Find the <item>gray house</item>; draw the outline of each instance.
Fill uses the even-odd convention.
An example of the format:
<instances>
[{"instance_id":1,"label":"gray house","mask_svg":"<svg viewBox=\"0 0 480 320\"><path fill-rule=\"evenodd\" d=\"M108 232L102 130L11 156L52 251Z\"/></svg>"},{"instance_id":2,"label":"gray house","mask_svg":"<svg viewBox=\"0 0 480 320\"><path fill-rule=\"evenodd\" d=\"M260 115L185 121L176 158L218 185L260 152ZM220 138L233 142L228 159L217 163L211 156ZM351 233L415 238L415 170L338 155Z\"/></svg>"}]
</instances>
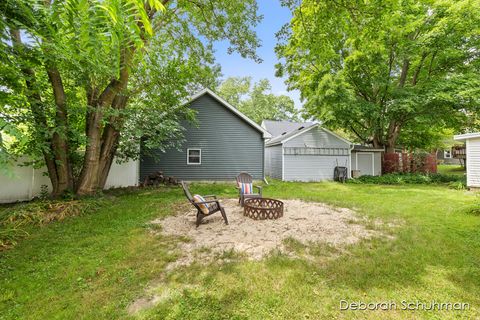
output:
<instances>
[{"instance_id":1,"label":"gray house","mask_svg":"<svg viewBox=\"0 0 480 320\"><path fill-rule=\"evenodd\" d=\"M190 108L196 111L197 125L186 122L182 124L185 129L185 141L179 150L175 149L170 149L163 152L159 150L154 152L157 157L142 156L140 163L140 180L157 171L163 171L165 175L172 176L185 180L217 181L226 180L233 180L240 171L248 171L256 180L264 179L264 139L272 137L268 132L209 89L205 89L193 96L188 103Z\"/></svg>"},{"instance_id":2,"label":"gray house","mask_svg":"<svg viewBox=\"0 0 480 320\"><path fill-rule=\"evenodd\" d=\"M262 126L268 131L276 134L276 136L266 142L265 149L265 162L266 174L270 177L287 181L320 181L333 179L334 169L337 166L343 166L348 168L349 176L351 169L351 152L353 144L341 137L316 123L298 123L282 121L263 121Z\"/></svg>"},{"instance_id":3,"label":"gray house","mask_svg":"<svg viewBox=\"0 0 480 320\"><path fill-rule=\"evenodd\" d=\"M309 122L303 123L284 121L271 121L267 120L262 122L262 127L271 133L273 138L266 142L265 151L265 171L268 176L286 181L315 181L332 180L335 166L348 167L349 178L354 171L355 176L368 175L381 175L381 155L383 150L354 144L316 123Z\"/></svg>"}]
</instances>

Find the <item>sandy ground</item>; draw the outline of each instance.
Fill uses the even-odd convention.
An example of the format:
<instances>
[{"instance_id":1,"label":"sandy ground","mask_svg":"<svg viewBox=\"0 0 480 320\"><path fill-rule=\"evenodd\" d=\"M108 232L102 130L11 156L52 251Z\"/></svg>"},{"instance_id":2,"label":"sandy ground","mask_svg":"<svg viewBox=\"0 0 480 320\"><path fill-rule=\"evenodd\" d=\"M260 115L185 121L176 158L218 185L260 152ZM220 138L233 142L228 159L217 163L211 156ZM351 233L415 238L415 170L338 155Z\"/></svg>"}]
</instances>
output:
<instances>
[{"instance_id":1,"label":"sandy ground","mask_svg":"<svg viewBox=\"0 0 480 320\"><path fill-rule=\"evenodd\" d=\"M353 244L364 238L368 238L379 234L379 232L366 229L361 223L361 219L351 209L337 208L320 203L308 202L297 200L284 200L284 216L276 220L254 220L243 215L243 210L236 199L229 199L220 201L225 208L230 225L225 225L220 213L207 217L199 227L195 229L195 216L196 212L194 208L178 215L156 220L151 223L161 224L162 232L167 235L184 236L192 241L180 243L181 257L168 268L174 268L181 265L187 265L197 258L205 256L215 257L225 251L232 250L243 254L252 259L260 259L274 249L285 251L283 240L287 238L293 238L305 244L323 242L337 247L347 244Z\"/></svg>"},{"instance_id":2,"label":"sandy ground","mask_svg":"<svg viewBox=\"0 0 480 320\"><path fill-rule=\"evenodd\" d=\"M337 248L346 245L356 243L362 239L377 236L387 236L378 231L366 229L362 220L355 212L349 209L332 207L321 203L307 202L296 200L284 200L284 216L276 220L256 220L243 216L243 209L238 204L238 199L229 199L221 201L226 210L230 225L225 225L220 213L207 217L199 227L195 228L195 209L190 207L184 212L162 219L158 219L151 222L161 226L161 233L171 236L180 236L191 241L178 243L179 259L167 266L168 271L180 266L190 265L193 261L208 263L226 251L233 250L251 259L259 260L273 250L278 250L287 254L291 254L284 245L284 239L293 238L307 245L314 243L327 243ZM141 310L145 310L170 297L173 293L168 290L159 294L156 285L147 290L147 295L134 301L128 306L127 311L132 315ZM383 223L376 221L375 225Z\"/></svg>"}]
</instances>

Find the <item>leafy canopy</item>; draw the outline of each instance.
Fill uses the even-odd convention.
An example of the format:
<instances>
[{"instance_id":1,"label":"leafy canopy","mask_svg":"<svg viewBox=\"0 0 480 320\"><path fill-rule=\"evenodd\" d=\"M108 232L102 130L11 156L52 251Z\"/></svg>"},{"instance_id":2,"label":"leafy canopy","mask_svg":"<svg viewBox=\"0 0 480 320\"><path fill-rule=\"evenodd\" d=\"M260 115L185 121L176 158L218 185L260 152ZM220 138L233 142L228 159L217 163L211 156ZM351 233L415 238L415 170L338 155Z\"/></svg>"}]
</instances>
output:
<instances>
[{"instance_id":1,"label":"leafy canopy","mask_svg":"<svg viewBox=\"0 0 480 320\"><path fill-rule=\"evenodd\" d=\"M81 155L87 146L97 142L87 134L89 114L99 114L101 133L111 126L119 132L119 146L115 156L123 158L138 158L140 138L144 138L146 148L166 148L181 141L182 128L179 124L180 120L193 117L183 105L188 95L203 86L215 86L219 70L214 60L212 42L225 39L230 43L229 52L237 51L244 57L260 60L255 52L259 42L252 28L263 18L257 14L257 3L253 0L248 0L237 3L225 0L212 1L184 0L171 1L147 0L76 0L55 1L35 0L6 0L0 4L0 135L0 156L6 161L9 155L27 154L42 162L42 157L57 157L51 146L53 137L56 132L68 142L70 159L75 161L77 174L85 163ZM48 70L52 65L58 70L64 86L66 122L59 124L56 117L59 111L53 86L49 79ZM127 97L129 101L124 108L115 108L109 105L95 105L110 88L122 81L126 83L115 95ZM19 31L22 43L17 46L11 42L12 30ZM35 109L45 117L45 126L38 126Z\"/></svg>"},{"instance_id":2,"label":"leafy canopy","mask_svg":"<svg viewBox=\"0 0 480 320\"><path fill-rule=\"evenodd\" d=\"M480 0L447 1L443 0L396 0L350 1L308 0L300 1L286 0L282 3L293 11L293 19L277 34L280 41L276 49L283 62L276 67L278 75L287 74L290 89L299 89L305 102L305 109L309 114L322 120L329 126L347 129L356 136L358 141L392 149L402 135L414 134L432 129L441 131L450 128L460 130L470 124L480 103ZM411 146L428 147L435 135L425 134L422 141L416 141ZM402 139L407 144L409 139Z\"/></svg>"},{"instance_id":3,"label":"leafy canopy","mask_svg":"<svg viewBox=\"0 0 480 320\"><path fill-rule=\"evenodd\" d=\"M252 85L252 81L251 77L229 77L218 86L217 90L221 97L225 99L243 113L256 122L260 123L264 120L287 120L298 121L299 113L295 107L294 102L291 98L285 95L277 95L271 92L272 88L268 79L262 79Z\"/></svg>"}]
</instances>

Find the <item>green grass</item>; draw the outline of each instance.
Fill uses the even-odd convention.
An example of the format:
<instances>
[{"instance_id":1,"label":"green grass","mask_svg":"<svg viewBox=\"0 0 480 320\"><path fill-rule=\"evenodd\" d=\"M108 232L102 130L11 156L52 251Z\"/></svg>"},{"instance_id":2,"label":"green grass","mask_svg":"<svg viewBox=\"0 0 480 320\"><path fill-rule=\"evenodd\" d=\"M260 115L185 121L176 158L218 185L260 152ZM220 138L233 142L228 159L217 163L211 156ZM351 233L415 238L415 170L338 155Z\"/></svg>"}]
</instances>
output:
<instances>
[{"instance_id":1,"label":"green grass","mask_svg":"<svg viewBox=\"0 0 480 320\"><path fill-rule=\"evenodd\" d=\"M438 173L448 175L453 175L464 176L466 172L464 167L460 165L438 165L437 169Z\"/></svg>"},{"instance_id":2,"label":"green grass","mask_svg":"<svg viewBox=\"0 0 480 320\"><path fill-rule=\"evenodd\" d=\"M383 230L390 236L367 240L340 250L321 244L311 246L308 250L313 259L292 258L275 252L262 261L248 261L243 257L227 251L228 262L218 261L206 267L198 263L166 273L165 266L176 259L174 247L179 239L149 233L149 220L174 213L179 204L186 203L179 188L165 188L111 196L97 210L29 230L30 236L21 240L14 248L0 253L0 319L246 319L314 319L389 318L393 319L420 318L430 319L459 318L480 318L480 216L467 213L479 202L476 194L463 190L453 190L444 186L418 185L387 186L326 183L285 183L274 181L263 189L266 196L280 198L299 198L308 201L319 201L342 207L353 208L366 217L394 224L394 228ZM467 311L339 311L340 299L369 302L395 301L400 305L401 300L416 301L465 302L471 305ZM163 297L154 307L129 317L126 310L129 303L137 298L154 294ZM192 192L232 197L236 195L233 185L205 184L192 186ZM308 248L290 237L284 243L300 254Z\"/></svg>"}]
</instances>

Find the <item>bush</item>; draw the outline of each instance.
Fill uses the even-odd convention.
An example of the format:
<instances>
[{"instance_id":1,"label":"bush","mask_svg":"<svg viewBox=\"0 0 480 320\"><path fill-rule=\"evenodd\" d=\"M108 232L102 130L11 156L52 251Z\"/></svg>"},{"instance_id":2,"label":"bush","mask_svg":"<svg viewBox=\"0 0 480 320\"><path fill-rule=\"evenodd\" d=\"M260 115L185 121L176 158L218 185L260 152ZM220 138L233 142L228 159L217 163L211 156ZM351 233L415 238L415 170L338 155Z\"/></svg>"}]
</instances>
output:
<instances>
[{"instance_id":1,"label":"bush","mask_svg":"<svg viewBox=\"0 0 480 320\"><path fill-rule=\"evenodd\" d=\"M448 175L435 173L435 174L404 173L392 173L379 176L362 176L356 179L352 179L348 180L349 183L366 184L385 184L389 185L408 184L447 184L451 187L457 189L464 189L466 184L465 177L456 175Z\"/></svg>"}]
</instances>

